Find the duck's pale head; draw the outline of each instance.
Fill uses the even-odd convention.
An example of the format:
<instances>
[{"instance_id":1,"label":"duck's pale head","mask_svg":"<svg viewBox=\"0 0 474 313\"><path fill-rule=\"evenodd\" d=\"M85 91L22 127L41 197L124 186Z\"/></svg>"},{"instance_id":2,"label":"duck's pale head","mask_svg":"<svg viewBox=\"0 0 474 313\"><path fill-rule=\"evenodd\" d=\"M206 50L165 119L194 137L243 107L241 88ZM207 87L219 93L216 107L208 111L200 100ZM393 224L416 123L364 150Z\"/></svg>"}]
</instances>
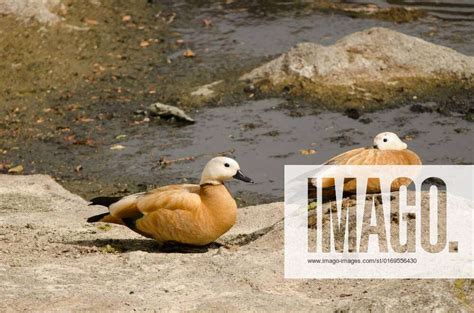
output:
<instances>
[{"instance_id":1,"label":"duck's pale head","mask_svg":"<svg viewBox=\"0 0 474 313\"><path fill-rule=\"evenodd\" d=\"M208 162L205 167L202 173L200 184L212 184L214 185L221 184L225 181L229 180L233 178L246 182L253 183L253 180L243 174L238 163L234 160L230 158L226 157L215 157Z\"/></svg>"},{"instance_id":2,"label":"duck's pale head","mask_svg":"<svg viewBox=\"0 0 474 313\"><path fill-rule=\"evenodd\" d=\"M407 149L407 144L402 141L395 133L389 132L384 132L379 134L374 138L373 147L380 150L402 150Z\"/></svg>"}]
</instances>

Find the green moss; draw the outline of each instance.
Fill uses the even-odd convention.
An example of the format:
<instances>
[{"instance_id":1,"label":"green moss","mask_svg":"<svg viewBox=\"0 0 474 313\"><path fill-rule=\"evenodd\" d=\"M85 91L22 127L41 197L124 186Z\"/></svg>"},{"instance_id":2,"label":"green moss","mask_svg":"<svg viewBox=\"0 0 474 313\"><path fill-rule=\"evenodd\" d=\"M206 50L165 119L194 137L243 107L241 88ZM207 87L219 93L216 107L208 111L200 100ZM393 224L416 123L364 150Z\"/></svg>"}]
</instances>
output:
<instances>
[{"instance_id":1,"label":"green moss","mask_svg":"<svg viewBox=\"0 0 474 313\"><path fill-rule=\"evenodd\" d=\"M354 17L365 18L370 18L398 23L406 23L415 21L427 15L424 11L409 9L399 7L390 8L384 9L379 8L372 11L373 10L342 10L347 14Z\"/></svg>"},{"instance_id":2,"label":"green moss","mask_svg":"<svg viewBox=\"0 0 474 313\"><path fill-rule=\"evenodd\" d=\"M400 23L412 22L426 16L426 12L415 9L409 9L401 7L396 7L382 8L373 4L364 4L336 3L326 0L317 0L312 3L312 8L324 12L342 14L357 18L370 18Z\"/></svg>"},{"instance_id":3,"label":"green moss","mask_svg":"<svg viewBox=\"0 0 474 313\"><path fill-rule=\"evenodd\" d=\"M379 10L372 14L368 14L365 16L382 20L392 21L398 23L403 23L412 22L426 16L426 12L419 10L408 9L400 7L396 7L392 8Z\"/></svg>"},{"instance_id":4,"label":"green moss","mask_svg":"<svg viewBox=\"0 0 474 313\"><path fill-rule=\"evenodd\" d=\"M105 232L111 230L112 228L113 227L109 224L108 223L104 224L97 226L97 230L98 229Z\"/></svg>"},{"instance_id":5,"label":"green moss","mask_svg":"<svg viewBox=\"0 0 474 313\"><path fill-rule=\"evenodd\" d=\"M466 297L463 287L464 287L464 279L456 279L454 282L454 290L456 297L462 301L465 301Z\"/></svg>"},{"instance_id":6,"label":"green moss","mask_svg":"<svg viewBox=\"0 0 474 313\"><path fill-rule=\"evenodd\" d=\"M468 113L470 114L466 114L464 118L466 120L472 122L474 121L474 114L472 113Z\"/></svg>"},{"instance_id":7,"label":"green moss","mask_svg":"<svg viewBox=\"0 0 474 313\"><path fill-rule=\"evenodd\" d=\"M474 280L470 279L456 279L454 282L454 294L465 306L471 310L474 310L473 296L474 284Z\"/></svg>"},{"instance_id":8,"label":"green moss","mask_svg":"<svg viewBox=\"0 0 474 313\"><path fill-rule=\"evenodd\" d=\"M122 252L120 250L120 249L114 247L109 244L108 244L105 246L100 248L99 250L101 253L108 254L114 254Z\"/></svg>"},{"instance_id":9,"label":"green moss","mask_svg":"<svg viewBox=\"0 0 474 313\"><path fill-rule=\"evenodd\" d=\"M257 84L263 96L268 97L281 96L282 93L287 95L287 97L300 98L323 108L341 110L349 108L357 108L364 111L368 111L390 107L394 107L414 99L418 101L447 98L452 95L462 93L465 89L474 87L474 81L470 80L463 81L455 77L449 76L440 76L436 78L404 78L392 79L391 81L397 83L371 82L367 81L358 83L350 86L346 85L340 85L326 84L306 79L299 78L289 78L275 85L268 80L262 80Z\"/></svg>"}]
</instances>

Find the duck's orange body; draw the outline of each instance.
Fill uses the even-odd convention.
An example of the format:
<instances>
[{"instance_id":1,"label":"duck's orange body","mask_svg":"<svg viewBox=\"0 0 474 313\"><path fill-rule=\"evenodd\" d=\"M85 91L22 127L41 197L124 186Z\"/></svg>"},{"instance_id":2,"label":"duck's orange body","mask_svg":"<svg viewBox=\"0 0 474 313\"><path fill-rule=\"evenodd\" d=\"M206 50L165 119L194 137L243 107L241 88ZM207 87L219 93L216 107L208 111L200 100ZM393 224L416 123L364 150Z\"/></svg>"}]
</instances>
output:
<instances>
[{"instance_id":1,"label":"duck's orange body","mask_svg":"<svg viewBox=\"0 0 474 313\"><path fill-rule=\"evenodd\" d=\"M324 163L324 165L421 165L422 163L418 155L412 151L406 149L400 150L382 150L371 147L369 148L359 148L348 151L333 158ZM323 199L331 200L335 198L335 183L334 179L323 179L322 183L323 193ZM368 179L366 193L381 193L379 181L375 179ZM357 192L357 184L356 180L346 180L343 189L345 194L351 194ZM403 178L399 178L392 183L391 187L392 191L399 190L401 185L408 185L410 181ZM313 200L316 199L316 190L314 186L310 186L309 194L309 198ZM313 179L313 184L316 182Z\"/></svg>"},{"instance_id":2,"label":"duck's orange body","mask_svg":"<svg viewBox=\"0 0 474 313\"><path fill-rule=\"evenodd\" d=\"M182 185L172 185L155 189L149 192L127 196L109 206L110 213L102 217L99 221L119 224L123 224L140 234L154 239L161 243L172 242L194 245L205 245L211 243L230 229L236 223L237 204L224 184L211 184L197 185L186 184Z\"/></svg>"}]
</instances>

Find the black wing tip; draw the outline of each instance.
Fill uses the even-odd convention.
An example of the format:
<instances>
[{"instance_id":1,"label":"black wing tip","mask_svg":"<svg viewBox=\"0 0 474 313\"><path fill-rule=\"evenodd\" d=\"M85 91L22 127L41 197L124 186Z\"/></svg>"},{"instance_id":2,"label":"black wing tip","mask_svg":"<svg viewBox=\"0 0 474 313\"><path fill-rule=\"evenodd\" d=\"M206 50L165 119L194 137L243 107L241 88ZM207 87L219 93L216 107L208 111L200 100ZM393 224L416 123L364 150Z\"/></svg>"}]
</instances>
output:
<instances>
[{"instance_id":1,"label":"black wing tip","mask_svg":"<svg viewBox=\"0 0 474 313\"><path fill-rule=\"evenodd\" d=\"M108 211L107 213L100 214L93 216L89 217L87 220L88 223L92 223L100 221L102 218L108 215L109 215Z\"/></svg>"},{"instance_id":2,"label":"black wing tip","mask_svg":"<svg viewBox=\"0 0 474 313\"><path fill-rule=\"evenodd\" d=\"M132 230L136 231L137 229L136 225L136 221L144 216L143 214L138 214L132 217L124 218L122 218L122 219L126 226Z\"/></svg>"},{"instance_id":3,"label":"black wing tip","mask_svg":"<svg viewBox=\"0 0 474 313\"><path fill-rule=\"evenodd\" d=\"M123 197L97 197L92 199L91 198L89 205L99 205L103 206L108 207L112 204L120 200Z\"/></svg>"}]
</instances>

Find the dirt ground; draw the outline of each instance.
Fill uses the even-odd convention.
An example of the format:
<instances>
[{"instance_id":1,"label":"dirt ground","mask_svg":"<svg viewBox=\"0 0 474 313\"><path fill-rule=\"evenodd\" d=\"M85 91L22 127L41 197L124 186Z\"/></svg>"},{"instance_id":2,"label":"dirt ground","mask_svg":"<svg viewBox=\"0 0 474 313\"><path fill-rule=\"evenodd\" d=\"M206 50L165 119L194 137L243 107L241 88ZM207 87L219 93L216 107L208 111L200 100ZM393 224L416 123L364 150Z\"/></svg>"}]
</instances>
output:
<instances>
[{"instance_id":1,"label":"dirt ground","mask_svg":"<svg viewBox=\"0 0 474 313\"><path fill-rule=\"evenodd\" d=\"M87 206L87 202L65 190L47 175L15 176L0 175L0 310L4 312L21 311L183 311L309 311L365 312L370 311L401 312L430 312L435 311L468 312L473 310L474 283L468 280L284 280L283 275L283 203L275 203L239 209L237 225L216 243L204 248L170 247L160 249L155 243L119 226L86 224L85 218L98 212L100 208Z\"/></svg>"}]
</instances>

